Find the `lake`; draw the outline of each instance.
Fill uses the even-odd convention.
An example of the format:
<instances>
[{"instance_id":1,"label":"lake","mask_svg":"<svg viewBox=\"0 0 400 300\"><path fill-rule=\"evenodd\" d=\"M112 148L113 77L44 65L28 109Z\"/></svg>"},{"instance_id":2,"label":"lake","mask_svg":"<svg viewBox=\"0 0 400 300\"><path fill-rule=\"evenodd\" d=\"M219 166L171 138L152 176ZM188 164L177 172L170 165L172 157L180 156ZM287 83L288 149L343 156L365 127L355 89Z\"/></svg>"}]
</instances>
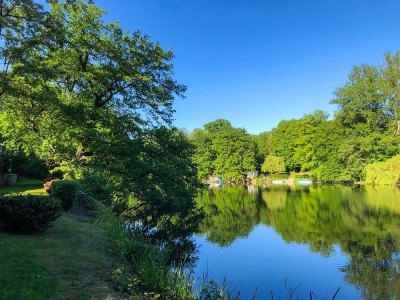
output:
<instances>
[{"instance_id":1,"label":"lake","mask_svg":"<svg viewBox=\"0 0 400 300\"><path fill-rule=\"evenodd\" d=\"M256 299L270 299L271 295L276 299L300 298L309 299L311 292L314 299L331 299L340 287L336 299L400 299L400 189L389 187L378 188L354 186L275 186L259 187L227 186L203 191L197 198L198 205L204 209L206 215L196 236L196 242L198 246L196 273L200 278L207 269L209 277L222 283L225 275L231 286L240 291L242 299L251 299L256 292Z\"/></svg>"}]
</instances>

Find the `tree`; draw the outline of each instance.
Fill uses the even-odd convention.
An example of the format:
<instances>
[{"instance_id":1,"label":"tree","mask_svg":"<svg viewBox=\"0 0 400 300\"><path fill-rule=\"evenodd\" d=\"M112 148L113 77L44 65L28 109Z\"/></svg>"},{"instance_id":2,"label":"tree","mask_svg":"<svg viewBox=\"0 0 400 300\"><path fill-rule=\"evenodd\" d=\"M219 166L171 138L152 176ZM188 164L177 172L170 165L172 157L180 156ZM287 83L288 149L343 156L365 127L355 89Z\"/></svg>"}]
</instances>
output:
<instances>
[{"instance_id":1,"label":"tree","mask_svg":"<svg viewBox=\"0 0 400 300\"><path fill-rule=\"evenodd\" d=\"M270 155L266 157L264 162L261 168L262 171L265 172L272 174L274 173L278 173L285 172L286 170L285 164L283 159L284 158L271 155Z\"/></svg>"},{"instance_id":2,"label":"tree","mask_svg":"<svg viewBox=\"0 0 400 300\"><path fill-rule=\"evenodd\" d=\"M340 177L345 181L361 180L365 179L365 165L385 160L399 153L399 105L400 87L399 83L400 77L400 55L397 51L394 55L387 54L385 63L377 67L366 65L356 66L349 76L349 80L344 86L337 89L332 103L337 104L339 108L336 114L336 119L342 124L344 137L337 151L342 171Z\"/></svg>"},{"instance_id":3,"label":"tree","mask_svg":"<svg viewBox=\"0 0 400 300\"><path fill-rule=\"evenodd\" d=\"M381 91L380 84L380 73L379 68L363 64L363 65L354 67L353 71L349 74L349 81L342 87L338 88L335 92L336 98L331 101L331 103L339 105L339 109L336 116L344 126L352 127L359 123L367 124L370 129L381 131L386 129L388 125L390 116L388 111L388 107L385 96Z\"/></svg>"},{"instance_id":4,"label":"tree","mask_svg":"<svg viewBox=\"0 0 400 300\"><path fill-rule=\"evenodd\" d=\"M138 31L132 34L124 33L117 23L105 24L102 19L104 11L87 2L76 1L64 3L50 2L50 12L44 12L36 4L30 8L39 14L35 33L30 32L28 25L23 19L17 18L11 23L6 23L1 38L4 45L1 54L3 59L11 66L1 72L3 92L1 106L1 126L9 146L22 147L25 152L33 152L39 157L56 166L69 165L69 171L87 163L98 143L110 136L114 130L123 131L127 138L135 137L142 126L161 123L170 124L173 111L172 104L175 96L182 96L186 88L172 80L172 52L163 50L160 45L152 43L148 36L142 36ZM19 31L23 31L21 40Z\"/></svg>"},{"instance_id":5,"label":"tree","mask_svg":"<svg viewBox=\"0 0 400 300\"><path fill-rule=\"evenodd\" d=\"M259 167L261 166L266 156L267 157L269 153L268 143L271 132L267 131L266 131L254 136L254 138L257 148L257 163Z\"/></svg>"},{"instance_id":6,"label":"tree","mask_svg":"<svg viewBox=\"0 0 400 300\"><path fill-rule=\"evenodd\" d=\"M194 131L191 137L192 142L196 147L194 159L198 166L199 174L203 180L208 175L221 175L225 178L230 179L241 179L245 177L248 171L256 170L257 166L256 161L256 146L253 137L243 129L233 127L228 120L219 119L215 121L205 124L203 130L199 129Z\"/></svg>"},{"instance_id":7,"label":"tree","mask_svg":"<svg viewBox=\"0 0 400 300\"><path fill-rule=\"evenodd\" d=\"M299 120L291 119L293 120L284 120L278 123L277 127L273 128L269 137L268 144L268 151L269 155L277 156L282 157L289 172L290 171L300 171L301 167L299 163L294 160L295 148L295 140L300 136L299 129Z\"/></svg>"},{"instance_id":8,"label":"tree","mask_svg":"<svg viewBox=\"0 0 400 300\"><path fill-rule=\"evenodd\" d=\"M211 134L208 131L200 129L195 129L190 136L190 140L193 144L195 148L195 153L193 159L197 166L197 173L200 180L206 178L214 173L213 161L214 161L216 157L216 153L212 147L212 143L213 143Z\"/></svg>"},{"instance_id":9,"label":"tree","mask_svg":"<svg viewBox=\"0 0 400 300\"><path fill-rule=\"evenodd\" d=\"M44 11L43 7L29 0L2 2L1 14L6 17L1 19L0 54L5 66L0 74L0 128L6 148L33 154L57 171L72 177L80 178L85 174L106 177L114 189L114 196L124 200L127 193L135 193L144 208L147 204L160 210L166 206L175 211L180 208L193 206L193 198L197 185L195 170L189 158L192 154L192 149L185 136L170 126L174 110L172 106L175 97L182 97L186 88L173 79L172 51L163 51L162 47L139 32L125 33L117 23L106 24L103 20L104 11L89 2L83 1L49 1L50 11Z\"/></svg>"},{"instance_id":10,"label":"tree","mask_svg":"<svg viewBox=\"0 0 400 300\"><path fill-rule=\"evenodd\" d=\"M390 109L390 113L393 121L394 121L394 132L396 135L400 135L400 52L396 52L394 55L386 54L385 57L385 64L381 68L381 74L380 85L382 93L385 95L387 103Z\"/></svg>"},{"instance_id":11,"label":"tree","mask_svg":"<svg viewBox=\"0 0 400 300\"><path fill-rule=\"evenodd\" d=\"M315 137L320 129L322 127L326 125L328 114L320 110L317 110L313 113L304 115L298 122L298 129L299 135L294 141L294 154L293 158L296 164L300 165L301 171L308 171L314 169L318 166L318 162L315 153L316 155L317 150L315 146Z\"/></svg>"}]
</instances>

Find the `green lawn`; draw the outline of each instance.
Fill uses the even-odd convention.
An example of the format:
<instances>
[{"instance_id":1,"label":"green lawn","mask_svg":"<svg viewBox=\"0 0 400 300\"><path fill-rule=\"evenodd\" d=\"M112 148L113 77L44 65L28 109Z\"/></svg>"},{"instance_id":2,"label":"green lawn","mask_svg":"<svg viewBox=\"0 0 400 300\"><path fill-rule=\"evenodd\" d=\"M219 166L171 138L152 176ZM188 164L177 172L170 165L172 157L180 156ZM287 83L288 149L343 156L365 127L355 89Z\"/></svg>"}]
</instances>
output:
<instances>
[{"instance_id":1,"label":"green lawn","mask_svg":"<svg viewBox=\"0 0 400 300\"><path fill-rule=\"evenodd\" d=\"M43 195L47 195L47 193L43 188L43 182L40 180L22 177L19 177L17 182L15 185L3 187L0 187L0 194L17 194L19 193L24 194Z\"/></svg>"},{"instance_id":2,"label":"green lawn","mask_svg":"<svg viewBox=\"0 0 400 300\"><path fill-rule=\"evenodd\" d=\"M112 271L112 264L113 260L108 239L104 231L91 222L89 218L68 212L55 221L55 226L42 233L34 235L23 235L0 232L0 299L121 299L111 287L110 278Z\"/></svg>"}]
</instances>

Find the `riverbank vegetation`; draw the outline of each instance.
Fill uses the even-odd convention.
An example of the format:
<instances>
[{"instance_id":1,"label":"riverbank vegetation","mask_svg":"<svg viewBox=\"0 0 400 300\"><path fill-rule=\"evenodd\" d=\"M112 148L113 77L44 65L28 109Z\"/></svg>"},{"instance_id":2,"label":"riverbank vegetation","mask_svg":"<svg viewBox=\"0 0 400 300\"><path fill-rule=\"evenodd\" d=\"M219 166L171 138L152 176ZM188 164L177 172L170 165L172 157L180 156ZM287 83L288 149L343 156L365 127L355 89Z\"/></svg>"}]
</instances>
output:
<instances>
[{"instance_id":1,"label":"riverbank vegetation","mask_svg":"<svg viewBox=\"0 0 400 300\"><path fill-rule=\"evenodd\" d=\"M0 171L18 170L19 174L34 174L41 179L48 176L72 180L110 210L107 219L112 223L115 217L118 221L111 226L118 229L129 249L115 236L110 239L128 253L122 256L115 254L116 258L122 258L132 272L114 272L116 286L129 296L132 290L150 293L147 298L157 297L168 298L172 290L182 288L182 292L192 293L191 287L177 285L172 270L186 278L181 271L192 263L195 247L192 237L203 214L196 209L194 199L199 185L195 165L191 159L194 149L183 132L171 126L173 115L173 103L176 97L182 97L186 87L173 79L172 51L164 51L160 45L138 31L133 33L124 32L117 22L106 24L103 19L105 12L89 1L48 1L46 8L34 0L1 1L0 46L0 57L3 67L0 74L0 135L2 163ZM66 211L71 207L71 195L76 193L76 188L56 180L50 191L50 197L57 196ZM223 297L223 293L214 285L204 285Z\"/></svg>"},{"instance_id":2,"label":"riverbank vegetation","mask_svg":"<svg viewBox=\"0 0 400 300\"><path fill-rule=\"evenodd\" d=\"M397 173L398 159L390 159L400 153L399 88L400 53L387 54L385 63L378 67L367 66L355 67L346 85L336 91L332 103L338 105L338 110L333 120L319 110L298 120L281 121L272 131L253 136L221 119L208 123L188 136L172 126L175 98L183 98L186 87L173 79L173 53L139 32L125 33L118 23L104 23L104 11L89 1L48 1L46 8L33 0L10 0L0 2L0 57L2 68L0 75L0 172L11 171L42 178L50 175L72 181L55 183L49 199L57 198L66 212L74 205L77 189L72 180L107 208L102 222L111 238L120 268L114 270L114 281L123 293L147 292L149 298L204 297L213 293L222 299L231 293L208 279L195 297L192 290L193 278L182 270L191 266L196 248L192 237L205 213L198 209L194 199L200 186L199 180L211 175L220 175L228 179L243 179L250 172L307 172L319 181L359 181L378 168ZM68 273L69 267L62 264L53 269L51 264L34 265L35 261L43 262L42 253L47 253L40 243L57 252L64 253L58 244L62 234L72 239L71 253L75 253L78 240L82 242L84 233L75 240L72 236L74 231L79 231L73 219L64 214L46 234L26 238L36 250L27 256L34 271L29 279L36 285L27 297L47 297L66 287L53 286L54 277L63 269ZM93 232L95 241L107 248L103 232L97 228L80 224L82 231ZM25 238L2 233L1 238L15 241L15 247L20 247ZM103 263L109 255L92 255L107 270ZM52 279L43 287L35 275ZM68 264L72 258L67 255L53 258ZM368 183L382 183L381 179L368 176ZM17 187L8 187L8 193L21 192ZM81 287L76 275L71 284ZM34 196L26 196L23 201L33 201ZM96 292L89 290L88 297L97 296ZM88 278L87 285L98 286ZM16 290L9 295L20 296ZM45 239L53 236L53 242ZM26 215L33 213L21 210Z\"/></svg>"},{"instance_id":3,"label":"riverbank vegetation","mask_svg":"<svg viewBox=\"0 0 400 300\"><path fill-rule=\"evenodd\" d=\"M169 247L166 243L162 244L149 241L138 224L128 223L122 218L116 215L107 207L91 198L84 205L90 207L90 212L77 202L76 182L68 181L58 181L56 186L51 189L49 196L34 196L27 194L9 194L0 197L0 243L2 270L0 274L0 298L37 299L72 297L79 299L95 298L124 299L237 299L238 292L228 286L226 282L219 284L205 276L200 280L193 275L191 262L192 258L189 254L178 261L176 255L186 255L182 252L174 253L180 249ZM68 203L71 198L74 206L67 207L68 212L62 214L62 203ZM61 193L63 187L71 188L67 193ZM81 288L85 286L85 292L81 293Z\"/></svg>"}]
</instances>

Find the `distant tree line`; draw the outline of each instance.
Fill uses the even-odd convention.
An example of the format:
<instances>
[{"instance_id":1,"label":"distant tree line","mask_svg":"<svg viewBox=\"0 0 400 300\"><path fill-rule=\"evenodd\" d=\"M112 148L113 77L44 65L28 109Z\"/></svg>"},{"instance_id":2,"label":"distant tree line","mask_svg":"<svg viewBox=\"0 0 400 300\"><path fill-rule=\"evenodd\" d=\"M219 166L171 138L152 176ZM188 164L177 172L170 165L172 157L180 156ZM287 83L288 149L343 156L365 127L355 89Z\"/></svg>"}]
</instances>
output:
<instances>
[{"instance_id":1,"label":"distant tree line","mask_svg":"<svg viewBox=\"0 0 400 300\"><path fill-rule=\"evenodd\" d=\"M244 129L233 128L227 120L218 120L205 125L203 129L197 129L191 134L191 139L196 148L194 159L198 166L200 179L210 175L221 175L227 178L244 177L247 171L256 170L270 174L277 172L308 172L314 179L322 181L349 182L366 180L366 170L379 170L372 165L387 161L400 153L400 51L394 54L386 54L384 63L377 67L364 64L353 69L346 84L335 91L331 103L337 105L337 111L331 120L326 112L318 110L299 119L283 120L269 132L264 132L256 136L246 133ZM398 159L388 162L392 167L386 170L392 184L400 181L399 167L392 164L398 164ZM374 181L369 183L377 183L382 181ZM239 133L241 138L236 138Z\"/></svg>"}]
</instances>

